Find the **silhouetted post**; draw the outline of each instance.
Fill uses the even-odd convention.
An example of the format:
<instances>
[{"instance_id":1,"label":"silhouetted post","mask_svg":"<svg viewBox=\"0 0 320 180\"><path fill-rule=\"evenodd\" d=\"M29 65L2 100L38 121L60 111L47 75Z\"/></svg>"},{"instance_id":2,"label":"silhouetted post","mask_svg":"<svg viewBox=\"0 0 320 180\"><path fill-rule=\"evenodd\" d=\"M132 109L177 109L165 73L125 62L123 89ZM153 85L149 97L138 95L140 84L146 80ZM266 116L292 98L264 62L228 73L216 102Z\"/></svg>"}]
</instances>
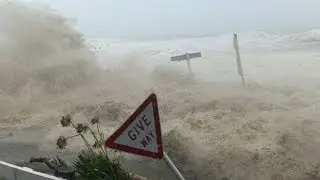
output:
<instances>
[{"instance_id":1,"label":"silhouetted post","mask_svg":"<svg viewBox=\"0 0 320 180\"><path fill-rule=\"evenodd\" d=\"M187 53L186 56L187 64L189 72L190 73L192 73L190 61L189 53Z\"/></svg>"},{"instance_id":2,"label":"silhouetted post","mask_svg":"<svg viewBox=\"0 0 320 180\"><path fill-rule=\"evenodd\" d=\"M245 82L243 72L241 61L240 56L238 43L237 34L233 34L233 40L234 48L236 53L236 57L237 65L238 73L241 77L242 79L242 83L243 87L245 86Z\"/></svg>"}]
</instances>

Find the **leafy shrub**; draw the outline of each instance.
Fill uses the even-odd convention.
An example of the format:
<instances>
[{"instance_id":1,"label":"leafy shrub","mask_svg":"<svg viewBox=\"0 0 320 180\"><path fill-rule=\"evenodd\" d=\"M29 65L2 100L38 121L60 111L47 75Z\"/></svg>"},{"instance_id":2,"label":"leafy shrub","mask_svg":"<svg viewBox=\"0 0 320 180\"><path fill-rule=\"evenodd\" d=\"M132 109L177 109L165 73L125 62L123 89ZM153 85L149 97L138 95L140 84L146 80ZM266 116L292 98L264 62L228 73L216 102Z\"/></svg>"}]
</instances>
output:
<instances>
[{"instance_id":1,"label":"leafy shrub","mask_svg":"<svg viewBox=\"0 0 320 180\"><path fill-rule=\"evenodd\" d=\"M131 180L130 174L124 170L120 163L115 160L111 160L108 156L106 149L103 145L104 139L103 133L101 133L99 126L99 118L97 117L92 118L90 122L91 126L87 124L76 124L72 121L72 117L69 115L64 115L60 121L61 125L64 127L73 127L75 130L75 135L67 137L61 136L57 139L57 145L60 150L66 148L68 140L76 137L80 137L84 141L86 145L88 150L80 152L73 164L78 175L80 180ZM94 138L94 143L91 145L84 135L91 134ZM92 126L96 126L96 131L92 130Z\"/></svg>"},{"instance_id":2,"label":"leafy shrub","mask_svg":"<svg viewBox=\"0 0 320 180\"><path fill-rule=\"evenodd\" d=\"M81 178L81 179L88 180L129 180L131 179L129 173L128 173L122 168L120 164L115 161L112 161L101 153L88 154L84 153L80 153L77 158L74 162L74 166Z\"/></svg>"}]
</instances>

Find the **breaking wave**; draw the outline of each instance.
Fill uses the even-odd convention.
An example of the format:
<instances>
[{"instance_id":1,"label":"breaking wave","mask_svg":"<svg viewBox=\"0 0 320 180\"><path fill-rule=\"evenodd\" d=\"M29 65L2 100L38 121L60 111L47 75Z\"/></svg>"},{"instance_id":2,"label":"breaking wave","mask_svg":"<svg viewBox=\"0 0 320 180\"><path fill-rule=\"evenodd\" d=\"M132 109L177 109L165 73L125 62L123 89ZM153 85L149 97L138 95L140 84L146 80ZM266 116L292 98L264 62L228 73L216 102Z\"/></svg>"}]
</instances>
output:
<instances>
[{"instance_id":1,"label":"breaking wave","mask_svg":"<svg viewBox=\"0 0 320 180\"><path fill-rule=\"evenodd\" d=\"M306 51L293 52L283 51L272 54L255 54L254 44L260 44L261 51L266 51L267 45L280 43L289 46L295 43L318 43L318 30L291 35L269 34L262 32L240 33L240 50L244 52L243 61L247 88L242 88L237 76L232 49L232 34L215 37L149 42L140 42L96 40L88 47L88 39L84 43L82 35L74 30L66 19L48 10L13 3L9 4L2 3L0 13L0 85L1 143L37 143L37 152L55 150L54 141L61 134L69 135L71 130L59 128L58 118L65 113L71 113L77 121L84 121L94 115L99 115L102 121L104 134L109 136L152 91L158 94L165 149L187 179L275 179L314 179L319 176L319 153L320 146L319 115L319 77L317 68L319 53ZM172 173L161 162L122 153L125 163L129 169L153 179L173 179ZM189 75L184 63L170 63L168 57L187 51L203 51L203 59L192 61L193 75ZM17 161L14 148L9 151L4 150L0 153L0 157L9 161ZM77 151L82 144L76 140L70 143L69 151ZM2 137L9 132L13 132L10 137ZM25 157L35 149L25 152ZM91 47L98 51L92 53ZM100 47L94 47L98 42Z\"/></svg>"}]
</instances>

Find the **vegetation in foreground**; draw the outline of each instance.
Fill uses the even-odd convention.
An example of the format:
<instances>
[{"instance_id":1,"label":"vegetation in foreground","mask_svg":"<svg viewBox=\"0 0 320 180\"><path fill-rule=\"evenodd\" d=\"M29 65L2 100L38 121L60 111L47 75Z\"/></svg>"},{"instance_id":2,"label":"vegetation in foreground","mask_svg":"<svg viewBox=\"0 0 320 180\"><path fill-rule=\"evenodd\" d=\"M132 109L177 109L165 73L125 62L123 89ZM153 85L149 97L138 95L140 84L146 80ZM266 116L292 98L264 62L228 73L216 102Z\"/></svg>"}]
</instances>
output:
<instances>
[{"instance_id":1,"label":"vegetation in foreground","mask_svg":"<svg viewBox=\"0 0 320 180\"><path fill-rule=\"evenodd\" d=\"M79 137L83 140L86 145L87 150L83 151L79 153L76 159L73 163L76 173L77 179L84 180L131 180L132 178L128 172L123 168L117 159L110 159L108 155L107 151L103 145L104 140L104 136L101 132L99 126L99 118L95 117L91 119L90 124L76 124L72 121L72 117L69 115L64 115L60 121L61 125L64 127L73 127L76 131L75 135L67 137L61 136L57 139L57 145L59 149L65 149L67 145L68 140L74 138ZM94 139L94 143L90 144L85 135L92 135ZM96 127L94 132L93 127Z\"/></svg>"}]
</instances>

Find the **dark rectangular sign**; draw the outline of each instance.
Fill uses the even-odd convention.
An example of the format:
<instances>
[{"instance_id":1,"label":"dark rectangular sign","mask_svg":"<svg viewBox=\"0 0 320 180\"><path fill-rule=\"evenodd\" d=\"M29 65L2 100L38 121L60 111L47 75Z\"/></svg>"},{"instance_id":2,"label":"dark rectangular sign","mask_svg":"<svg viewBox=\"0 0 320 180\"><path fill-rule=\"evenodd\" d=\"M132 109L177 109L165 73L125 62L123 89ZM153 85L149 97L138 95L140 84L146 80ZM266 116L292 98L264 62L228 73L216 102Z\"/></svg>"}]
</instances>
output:
<instances>
[{"instance_id":1,"label":"dark rectangular sign","mask_svg":"<svg viewBox=\"0 0 320 180\"><path fill-rule=\"evenodd\" d=\"M195 53L187 54L176 56L171 57L171 61L178 61L187 60L189 59L201 57L201 52L199 52Z\"/></svg>"}]
</instances>

